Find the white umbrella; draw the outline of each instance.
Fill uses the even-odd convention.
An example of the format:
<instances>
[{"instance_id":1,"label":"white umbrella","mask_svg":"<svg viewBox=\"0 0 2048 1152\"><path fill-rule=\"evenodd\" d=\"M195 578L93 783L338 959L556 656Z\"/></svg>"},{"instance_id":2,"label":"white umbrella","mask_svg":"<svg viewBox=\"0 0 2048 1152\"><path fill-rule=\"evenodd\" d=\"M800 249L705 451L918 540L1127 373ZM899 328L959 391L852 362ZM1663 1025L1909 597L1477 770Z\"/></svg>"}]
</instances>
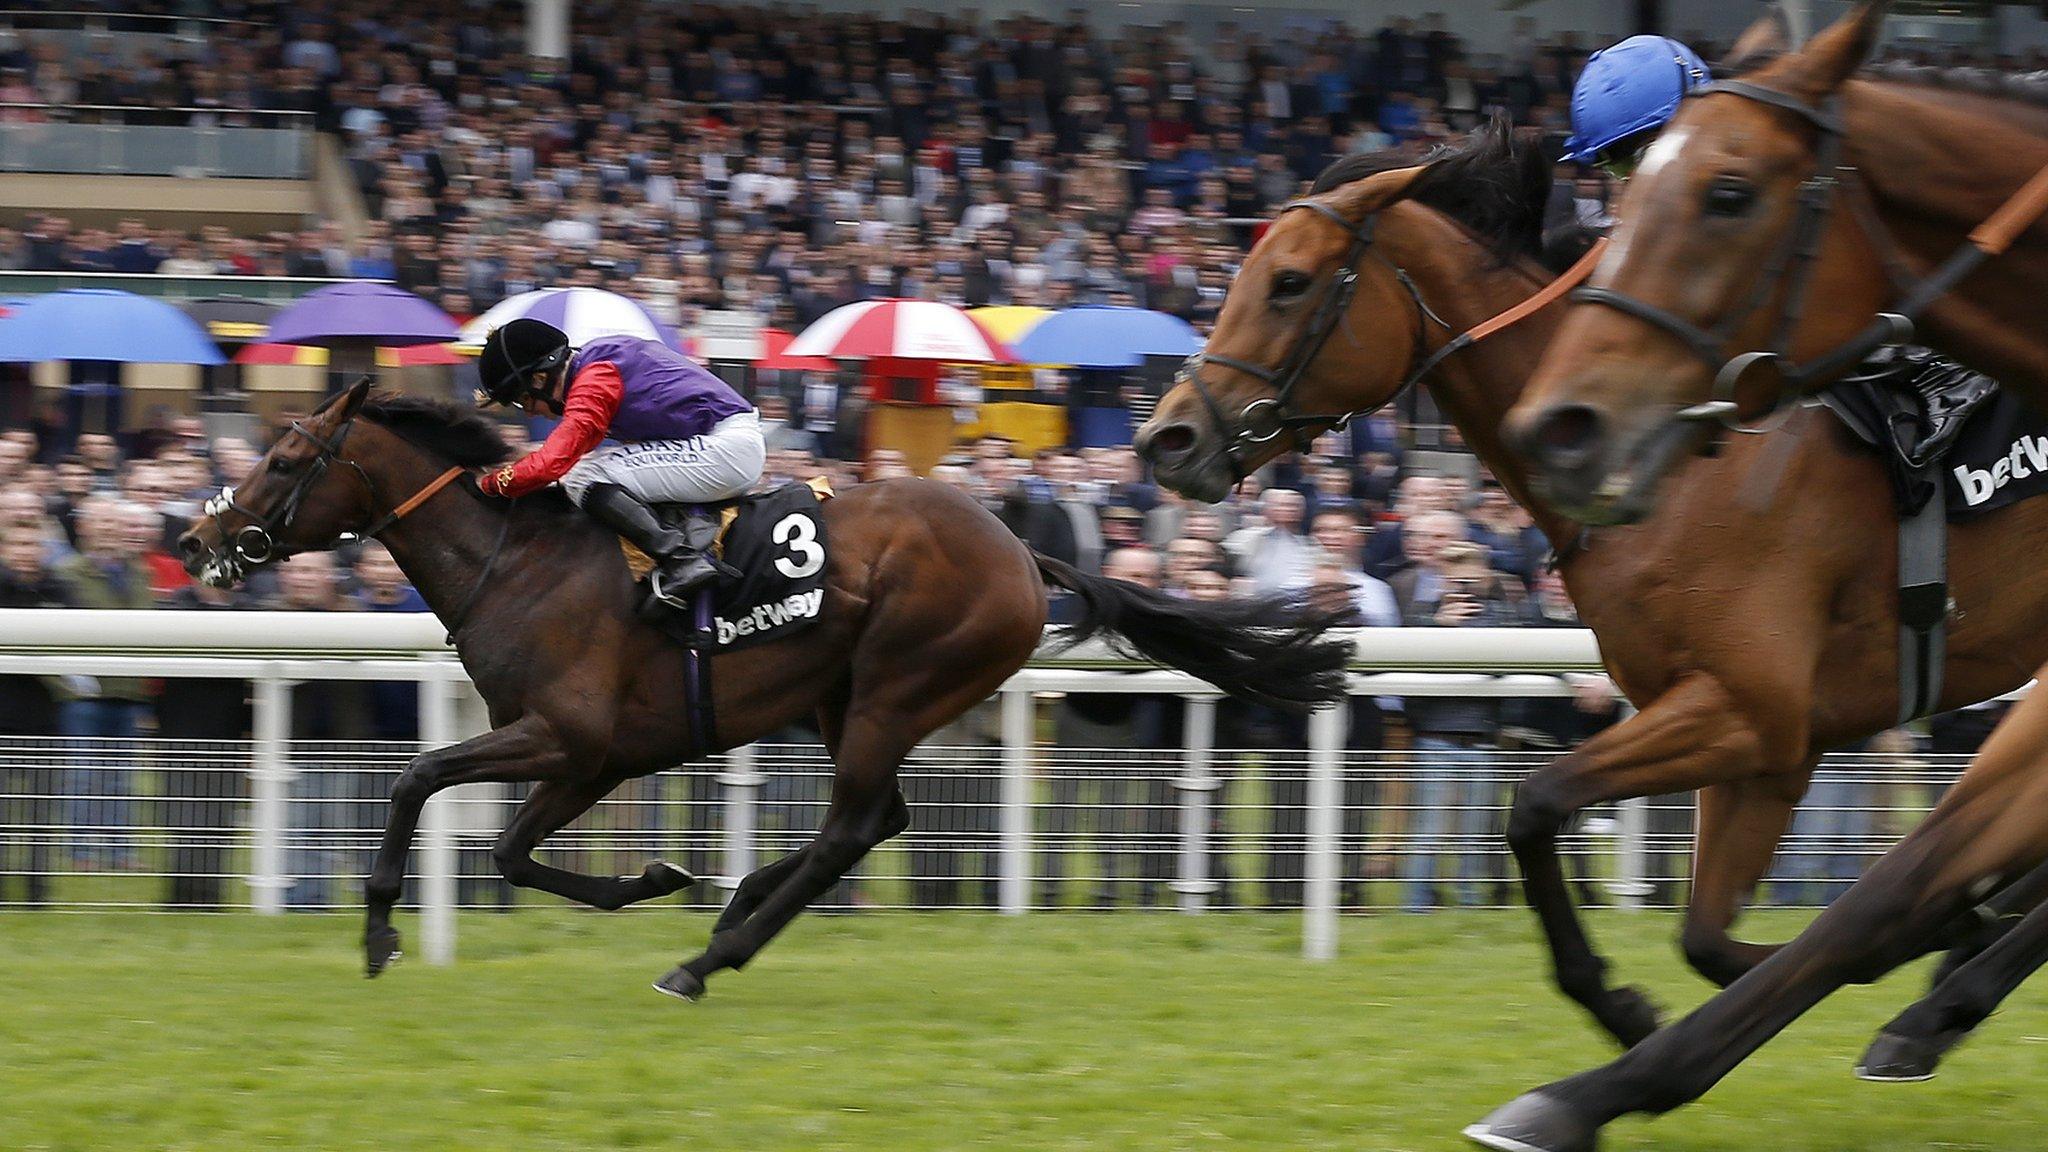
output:
<instances>
[{"instance_id":1,"label":"white umbrella","mask_svg":"<svg viewBox=\"0 0 2048 1152\"><path fill-rule=\"evenodd\" d=\"M838 358L893 358L955 362L1010 363L1013 359L1003 345L965 311L948 304L930 301L893 299L860 302L843 306L818 319L783 350L784 355Z\"/></svg>"},{"instance_id":2,"label":"white umbrella","mask_svg":"<svg viewBox=\"0 0 2048 1152\"><path fill-rule=\"evenodd\" d=\"M537 290L506 299L462 327L458 345L469 348L480 348L492 330L521 317L539 319L565 332L571 344L579 347L603 336L626 335L659 341L679 350L683 347L679 335L631 298L597 288L575 287Z\"/></svg>"}]
</instances>

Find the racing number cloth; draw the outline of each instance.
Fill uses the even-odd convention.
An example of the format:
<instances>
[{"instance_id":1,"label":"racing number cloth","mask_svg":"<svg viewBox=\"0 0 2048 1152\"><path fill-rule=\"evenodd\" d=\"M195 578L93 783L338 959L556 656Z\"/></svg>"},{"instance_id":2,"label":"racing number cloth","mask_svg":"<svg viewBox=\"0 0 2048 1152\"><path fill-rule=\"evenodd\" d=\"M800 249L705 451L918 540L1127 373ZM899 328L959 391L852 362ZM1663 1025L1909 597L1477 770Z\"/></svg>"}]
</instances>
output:
<instances>
[{"instance_id":1,"label":"racing number cloth","mask_svg":"<svg viewBox=\"0 0 2048 1152\"><path fill-rule=\"evenodd\" d=\"M794 483L745 501L722 539L722 559L742 573L740 579L721 582L714 592L711 651L732 651L793 636L813 626L822 616L827 555L826 533L820 494L808 484Z\"/></svg>"}]
</instances>

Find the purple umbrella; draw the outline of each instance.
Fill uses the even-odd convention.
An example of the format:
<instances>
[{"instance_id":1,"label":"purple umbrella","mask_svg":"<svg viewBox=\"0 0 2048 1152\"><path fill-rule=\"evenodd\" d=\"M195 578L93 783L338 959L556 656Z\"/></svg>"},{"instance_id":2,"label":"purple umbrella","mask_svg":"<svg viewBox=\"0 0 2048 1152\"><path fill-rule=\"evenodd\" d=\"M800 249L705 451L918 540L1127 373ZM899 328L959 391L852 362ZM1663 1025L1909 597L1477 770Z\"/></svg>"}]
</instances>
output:
<instances>
[{"instance_id":1,"label":"purple umbrella","mask_svg":"<svg viewBox=\"0 0 2048 1152\"><path fill-rule=\"evenodd\" d=\"M418 296L388 284L372 282L350 282L314 290L273 318L266 339L270 342L334 347L339 344L373 343L378 346L392 347L451 342L458 338L458 326L447 313Z\"/></svg>"}]
</instances>

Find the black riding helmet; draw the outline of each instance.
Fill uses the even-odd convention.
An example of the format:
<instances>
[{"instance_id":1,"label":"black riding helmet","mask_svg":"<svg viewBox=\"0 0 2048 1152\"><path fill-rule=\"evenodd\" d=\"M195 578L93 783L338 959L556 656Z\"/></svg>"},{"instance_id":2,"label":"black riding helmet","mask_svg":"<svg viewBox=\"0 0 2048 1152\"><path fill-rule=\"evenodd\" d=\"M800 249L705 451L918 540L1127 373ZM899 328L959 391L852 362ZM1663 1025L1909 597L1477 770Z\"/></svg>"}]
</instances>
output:
<instances>
[{"instance_id":1,"label":"black riding helmet","mask_svg":"<svg viewBox=\"0 0 2048 1152\"><path fill-rule=\"evenodd\" d=\"M535 373L551 372L567 362L572 353L567 335L558 328L536 319L521 316L490 332L478 360L478 369L482 391L495 403L509 407L520 402L531 390L530 379Z\"/></svg>"}]
</instances>

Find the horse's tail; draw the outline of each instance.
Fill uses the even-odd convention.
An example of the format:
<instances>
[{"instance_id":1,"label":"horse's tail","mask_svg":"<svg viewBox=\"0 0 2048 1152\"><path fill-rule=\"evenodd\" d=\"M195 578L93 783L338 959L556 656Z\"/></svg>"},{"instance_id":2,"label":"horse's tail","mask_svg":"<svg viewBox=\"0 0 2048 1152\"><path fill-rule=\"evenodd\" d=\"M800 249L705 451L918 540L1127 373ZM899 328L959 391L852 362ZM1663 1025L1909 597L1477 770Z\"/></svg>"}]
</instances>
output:
<instances>
[{"instance_id":1,"label":"horse's tail","mask_svg":"<svg viewBox=\"0 0 2048 1152\"><path fill-rule=\"evenodd\" d=\"M1059 641L1070 646L1101 632L1117 650L1188 672L1236 697L1293 711L1344 699L1349 645L1323 636L1346 621L1348 611L1319 609L1302 596L1272 596L1211 602L1181 599L1125 581L1089 575L1064 562L1032 552L1041 576L1050 584L1073 592L1083 604L1080 620L1064 628Z\"/></svg>"}]
</instances>

